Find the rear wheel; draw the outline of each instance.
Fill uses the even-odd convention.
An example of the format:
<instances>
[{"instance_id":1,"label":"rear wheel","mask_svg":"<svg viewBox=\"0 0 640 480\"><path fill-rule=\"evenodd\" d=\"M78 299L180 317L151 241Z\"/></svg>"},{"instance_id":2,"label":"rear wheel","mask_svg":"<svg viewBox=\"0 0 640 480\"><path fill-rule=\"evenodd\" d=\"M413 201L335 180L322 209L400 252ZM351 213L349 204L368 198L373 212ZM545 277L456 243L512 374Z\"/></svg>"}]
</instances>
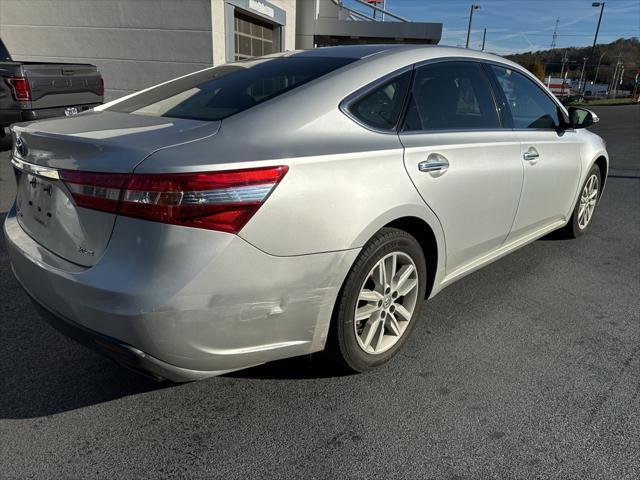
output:
<instances>
[{"instance_id":1,"label":"rear wheel","mask_svg":"<svg viewBox=\"0 0 640 480\"><path fill-rule=\"evenodd\" d=\"M601 188L601 179L600 170L597 165L593 165L588 174L580 192L578 200L568 224L564 227L563 232L567 236L571 238L576 238L583 234L588 228L592 221L599 197Z\"/></svg>"},{"instance_id":2,"label":"rear wheel","mask_svg":"<svg viewBox=\"0 0 640 480\"><path fill-rule=\"evenodd\" d=\"M404 343L415 326L426 287L426 263L421 247L414 237L403 231L393 228L383 228L366 244L349 273L339 296L334 314L327 351L336 361L352 371L365 371L384 363L394 356Z\"/></svg>"}]
</instances>

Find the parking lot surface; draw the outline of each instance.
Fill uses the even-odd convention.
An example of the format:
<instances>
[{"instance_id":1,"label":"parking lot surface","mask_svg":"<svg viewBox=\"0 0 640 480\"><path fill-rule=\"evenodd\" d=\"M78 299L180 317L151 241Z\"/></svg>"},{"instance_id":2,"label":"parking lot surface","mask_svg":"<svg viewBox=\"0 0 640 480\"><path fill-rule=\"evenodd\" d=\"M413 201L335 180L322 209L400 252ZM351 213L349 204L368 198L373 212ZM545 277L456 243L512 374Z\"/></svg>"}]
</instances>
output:
<instances>
[{"instance_id":1,"label":"parking lot surface","mask_svg":"<svg viewBox=\"0 0 640 480\"><path fill-rule=\"evenodd\" d=\"M200 382L176 385L155 383L126 370L63 337L41 321L11 273L3 240L0 244L0 478L52 478L352 478L563 478L640 479L640 110L640 106L595 107L602 121L593 129L607 140L612 166L605 193L588 234L577 240L541 239L449 287L423 307L419 325L399 356L381 369L365 374L340 376L316 357L291 359ZM0 154L0 212L8 211L14 188L6 151Z\"/></svg>"}]
</instances>

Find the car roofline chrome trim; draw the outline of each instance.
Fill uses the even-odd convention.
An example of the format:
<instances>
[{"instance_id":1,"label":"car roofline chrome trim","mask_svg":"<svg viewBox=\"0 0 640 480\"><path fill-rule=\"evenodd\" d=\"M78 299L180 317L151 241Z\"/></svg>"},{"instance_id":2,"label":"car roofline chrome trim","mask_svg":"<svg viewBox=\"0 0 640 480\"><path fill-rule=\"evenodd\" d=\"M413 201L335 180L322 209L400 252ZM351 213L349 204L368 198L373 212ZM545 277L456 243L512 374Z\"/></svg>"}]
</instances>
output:
<instances>
[{"instance_id":1,"label":"car roofline chrome trim","mask_svg":"<svg viewBox=\"0 0 640 480\"><path fill-rule=\"evenodd\" d=\"M37 176L43 177L49 179L56 180L60 180L59 171L53 168L33 164L12 156L11 159L11 164L16 168L24 172Z\"/></svg>"}]
</instances>

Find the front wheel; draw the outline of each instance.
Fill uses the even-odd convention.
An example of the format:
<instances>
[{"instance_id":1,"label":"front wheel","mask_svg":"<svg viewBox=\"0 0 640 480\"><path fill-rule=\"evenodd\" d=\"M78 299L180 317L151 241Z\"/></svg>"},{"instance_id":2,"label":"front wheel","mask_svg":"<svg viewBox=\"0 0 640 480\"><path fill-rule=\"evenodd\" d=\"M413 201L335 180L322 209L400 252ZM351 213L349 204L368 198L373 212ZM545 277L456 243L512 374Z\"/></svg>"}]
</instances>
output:
<instances>
[{"instance_id":1,"label":"front wheel","mask_svg":"<svg viewBox=\"0 0 640 480\"><path fill-rule=\"evenodd\" d=\"M327 347L329 354L339 363L351 370L359 372L368 370L384 363L394 356L404 343L415 326L426 287L426 264L422 248L415 238L406 232L395 228L383 228L366 244L347 276L337 302Z\"/></svg>"},{"instance_id":2,"label":"front wheel","mask_svg":"<svg viewBox=\"0 0 640 480\"><path fill-rule=\"evenodd\" d=\"M582 187L578 201L575 207L570 220L564 229L564 233L571 238L577 238L585 232L591 223L598 201L601 189L601 179L600 170L597 165L593 165L590 170Z\"/></svg>"}]
</instances>

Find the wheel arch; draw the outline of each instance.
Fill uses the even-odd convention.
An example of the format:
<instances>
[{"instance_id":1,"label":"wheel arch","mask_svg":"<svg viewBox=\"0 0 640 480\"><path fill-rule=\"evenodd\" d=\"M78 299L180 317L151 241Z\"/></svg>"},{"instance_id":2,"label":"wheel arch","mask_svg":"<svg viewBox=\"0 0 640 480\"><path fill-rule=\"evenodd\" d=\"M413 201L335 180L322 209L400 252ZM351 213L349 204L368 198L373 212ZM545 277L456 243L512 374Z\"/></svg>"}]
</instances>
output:
<instances>
[{"instance_id":1,"label":"wheel arch","mask_svg":"<svg viewBox=\"0 0 640 480\"><path fill-rule=\"evenodd\" d=\"M604 155L599 155L593 163L598 167L600 171L601 183L602 187L600 189L599 198L601 197L605 186L608 175L608 161Z\"/></svg>"},{"instance_id":2,"label":"wheel arch","mask_svg":"<svg viewBox=\"0 0 640 480\"><path fill-rule=\"evenodd\" d=\"M440 291L440 286L445 275L446 246L443 229L438 218L432 210L425 206L409 205L392 209L382 214L372 222L361 233L355 241L354 247L362 247L381 229L385 227L393 227L405 231L413 236L419 242L424 253L427 264L428 282L426 293L428 299Z\"/></svg>"},{"instance_id":3,"label":"wheel arch","mask_svg":"<svg viewBox=\"0 0 640 480\"><path fill-rule=\"evenodd\" d=\"M426 221L417 217L408 216L399 218L385 225L385 227L397 228L406 232L415 238L421 246L425 259L427 267L427 284L425 292L425 298L429 298L434 286L438 269L439 250L438 245L434 231Z\"/></svg>"}]
</instances>

